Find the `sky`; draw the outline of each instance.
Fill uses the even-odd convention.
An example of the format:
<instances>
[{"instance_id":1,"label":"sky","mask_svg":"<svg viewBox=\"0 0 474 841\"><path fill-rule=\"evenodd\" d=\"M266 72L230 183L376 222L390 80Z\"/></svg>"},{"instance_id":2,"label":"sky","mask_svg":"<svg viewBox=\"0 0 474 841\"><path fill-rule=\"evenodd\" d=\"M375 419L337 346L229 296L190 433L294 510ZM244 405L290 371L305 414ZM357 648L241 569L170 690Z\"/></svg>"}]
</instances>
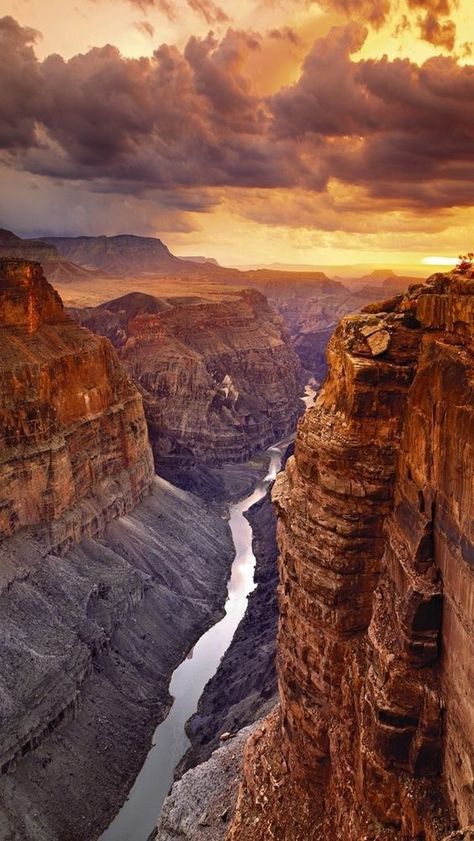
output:
<instances>
[{"instance_id":1,"label":"sky","mask_svg":"<svg viewBox=\"0 0 474 841\"><path fill-rule=\"evenodd\" d=\"M259 263L330 264L366 263L415 265L436 255L448 259L473 249L474 191L474 17L470 12L471 0L223 0L0 0L0 225L24 236L134 233L161 237L175 254L213 256L228 265Z\"/></svg>"}]
</instances>

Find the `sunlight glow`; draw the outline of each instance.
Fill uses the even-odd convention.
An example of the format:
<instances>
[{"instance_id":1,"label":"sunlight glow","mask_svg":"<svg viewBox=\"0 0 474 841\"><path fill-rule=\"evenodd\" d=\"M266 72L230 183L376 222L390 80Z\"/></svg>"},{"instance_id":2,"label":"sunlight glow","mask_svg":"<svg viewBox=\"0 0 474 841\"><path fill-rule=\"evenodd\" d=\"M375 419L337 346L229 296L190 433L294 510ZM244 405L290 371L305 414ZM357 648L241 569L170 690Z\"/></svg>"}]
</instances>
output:
<instances>
[{"instance_id":1,"label":"sunlight glow","mask_svg":"<svg viewBox=\"0 0 474 841\"><path fill-rule=\"evenodd\" d=\"M447 257L431 256L423 259L422 262L424 265L439 266L455 266L459 262L459 258Z\"/></svg>"}]
</instances>

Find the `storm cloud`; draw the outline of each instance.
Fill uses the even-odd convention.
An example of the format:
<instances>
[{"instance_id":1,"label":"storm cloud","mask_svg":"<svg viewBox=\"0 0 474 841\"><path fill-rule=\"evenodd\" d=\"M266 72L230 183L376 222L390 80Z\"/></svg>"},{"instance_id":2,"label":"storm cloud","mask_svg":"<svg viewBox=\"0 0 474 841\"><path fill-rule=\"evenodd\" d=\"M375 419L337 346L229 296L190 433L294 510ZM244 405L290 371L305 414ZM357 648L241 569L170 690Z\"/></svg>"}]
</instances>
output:
<instances>
[{"instance_id":1,"label":"storm cloud","mask_svg":"<svg viewBox=\"0 0 474 841\"><path fill-rule=\"evenodd\" d=\"M333 180L365 189L370 196L407 208L445 208L473 203L474 66L459 64L455 57L435 56L420 66L407 59L360 60L354 57L363 45L368 31L357 23L334 29L316 42L304 61L298 81L267 98L256 94L246 67L247 60L261 49L262 36L230 29L223 37L190 38L184 50L168 45L159 46L150 58L127 59L113 46L94 48L67 61L55 54L40 62L34 55L35 32L6 17L0 21L0 147L9 165L40 176L94 184L94 189L139 195L151 190L167 191L185 204L188 193L199 193L205 210L223 188L298 189L322 195ZM445 0L432 0L433 12L449 8Z\"/></svg>"}]
</instances>

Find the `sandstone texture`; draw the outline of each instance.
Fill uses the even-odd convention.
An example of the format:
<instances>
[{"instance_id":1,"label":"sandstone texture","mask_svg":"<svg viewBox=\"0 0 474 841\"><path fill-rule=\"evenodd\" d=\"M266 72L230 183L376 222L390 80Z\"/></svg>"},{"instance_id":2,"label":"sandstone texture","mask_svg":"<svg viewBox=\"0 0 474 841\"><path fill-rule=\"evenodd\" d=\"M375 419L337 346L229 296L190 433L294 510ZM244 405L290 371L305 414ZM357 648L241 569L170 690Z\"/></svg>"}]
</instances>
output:
<instances>
[{"instance_id":1,"label":"sandstone texture","mask_svg":"<svg viewBox=\"0 0 474 841\"><path fill-rule=\"evenodd\" d=\"M280 617L278 655L280 706L247 744L243 780L229 841L323 841L441 841L457 828L472 824L474 813L474 705L472 699L474 651L473 603L474 583L473 478L474 418L474 277L456 273L436 275L404 296L342 321L328 347L329 375L314 407L300 420L294 456L278 479L273 493L279 516Z\"/></svg>"},{"instance_id":2,"label":"sandstone texture","mask_svg":"<svg viewBox=\"0 0 474 841\"><path fill-rule=\"evenodd\" d=\"M332 280L323 273L315 272L310 275L289 275L286 279L283 275L274 279L263 278L259 287L266 295L272 307L282 316L292 338L295 349L308 376L314 378L321 384L327 372L326 350L328 342L341 318L350 313L358 311L364 306L380 299L381 295L388 297L405 290L413 279L398 277L390 272L375 272L357 281L345 281Z\"/></svg>"},{"instance_id":3,"label":"sandstone texture","mask_svg":"<svg viewBox=\"0 0 474 841\"><path fill-rule=\"evenodd\" d=\"M199 484L202 468L213 468L228 462L244 462L255 452L286 436L294 427L300 408L301 377L299 362L279 319L269 307L265 298L256 291L245 291L223 297L221 301L208 301L200 298L158 299L149 295L134 293L95 308L75 313L86 326L97 333L107 335L116 347L122 363L142 391L156 465L159 473L191 488ZM202 484L212 485L212 480L203 475Z\"/></svg>"},{"instance_id":4,"label":"sandstone texture","mask_svg":"<svg viewBox=\"0 0 474 841\"><path fill-rule=\"evenodd\" d=\"M234 548L227 522L194 497L155 477L141 394L120 364L111 343L72 322L38 264L21 260L0 261L0 479L0 836L3 841L88 841L98 836L119 807L146 755L154 728L169 706L169 677L201 634L221 615Z\"/></svg>"},{"instance_id":5,"label":"sandstone texture","mask_svg":"<svg viewBox=\"0 0 474 841\"><path fill-rule=\"evenodd\" d=\"M148 489L154 473L141 395L121 366L109 342L74 324L66 315L59 297L45 280L40 265L23 261L2 261L0 267L0 538L6 538L27 527L39 530L51 549L62 552L82 538L99 533L110 519L131 509ZM3 586L9 569L3 568L0 573Z\"/></svg>"}]
</instances>

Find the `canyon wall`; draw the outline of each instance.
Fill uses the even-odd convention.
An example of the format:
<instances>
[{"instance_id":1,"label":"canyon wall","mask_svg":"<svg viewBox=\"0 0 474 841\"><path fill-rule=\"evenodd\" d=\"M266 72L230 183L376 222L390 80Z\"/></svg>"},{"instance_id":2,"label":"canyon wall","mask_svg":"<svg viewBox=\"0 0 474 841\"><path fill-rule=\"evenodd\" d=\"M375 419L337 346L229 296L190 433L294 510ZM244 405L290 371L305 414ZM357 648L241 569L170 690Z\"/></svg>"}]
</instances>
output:
<instances>
[{"instance_id":1,"label":"canyon wall","mask_svg":"<svg viewBox=\"0 0 474 841\"><path fill-rule=\"evenodd\" d=\"M7 260L0 263L0 375L0 538L7 538L25 526L40 529L50 548L62 552L83 537L100 533L108 520L131 509L148 489L154 474L141 396L119 363L109 342L77 326L65 313L60 299L45 279L39 264Z\"/></svg>"},{"instance_id":2,"label":"canyon wall","mask_svg":"<svg viewBox=\"0 0 474 841\"><path fill-rule=\"evenodd\" d=\"M214 467L226 462L243 462L256 452L292 432L300 409L301 378L299 362L279 319L269 307L264 296L254 290L220 296L221 300L205 300L201 298L159 299L149 295L134 293L92 309L74 312L84 325L98 333L107 335L116 347L122 362L142 391L156 464L162 474L170 470L175 481L189 481L192 469L196 464Z\"/></svg>"},{"instance_id":3,"label":"canyon wall","mask_svg":"<svg viewBox=\"0 0 474 841\"><path fill-rule=\"evenodd\" d=\"M286 281L282 278L277 281L268 280L262 283L261 289L268 298L270 305L282 316L292 338L294 346L306 374L306 379L314 378L318 384L322 383L327 372L326 350L328 342L341 318L350 313L357 312L364 306L372 302L395 295L406 290L415 278L399 277L392 272L376 272L354 281L341 282L329 279L324 273L316 272L305 277L291 276Z\"/></svg>"},{"instance_id":4,"label":"canyon wall","mask_svg":"<svg viewBox=\"0 0 474 841\"><path fill-rule=\"evenodd\" d=\"M209 511L201 501L155 477L141 394L121 366L111 343L72 322L38 264L22 260L0 261L0 479L0 837L9 841L87 841L98 836L119 807L147 753L154 728L169 708L168 683L172 672L199 637L222 614L228 574L234 553L230 530L222 517Z\"/></svg>"},{"instance_id":5,"label":"canyon wall","mask_svg":"<svg viewBox=\"0 0 474 841\"><path fill-rule=\"evenodd\" d=\"M273 490L279 516L280 617L278 655L280 706L247 744L242 787L229 840L330 841L437 841L474 820L474 706L472 699L474 651L473 603L474 593L473 466L474 430L473 371L474 277L454 273L434 276L408 293L341 322L328 348L329 375L315 405L300 422L294 454Z\"/></svg>"}]
</instances>

